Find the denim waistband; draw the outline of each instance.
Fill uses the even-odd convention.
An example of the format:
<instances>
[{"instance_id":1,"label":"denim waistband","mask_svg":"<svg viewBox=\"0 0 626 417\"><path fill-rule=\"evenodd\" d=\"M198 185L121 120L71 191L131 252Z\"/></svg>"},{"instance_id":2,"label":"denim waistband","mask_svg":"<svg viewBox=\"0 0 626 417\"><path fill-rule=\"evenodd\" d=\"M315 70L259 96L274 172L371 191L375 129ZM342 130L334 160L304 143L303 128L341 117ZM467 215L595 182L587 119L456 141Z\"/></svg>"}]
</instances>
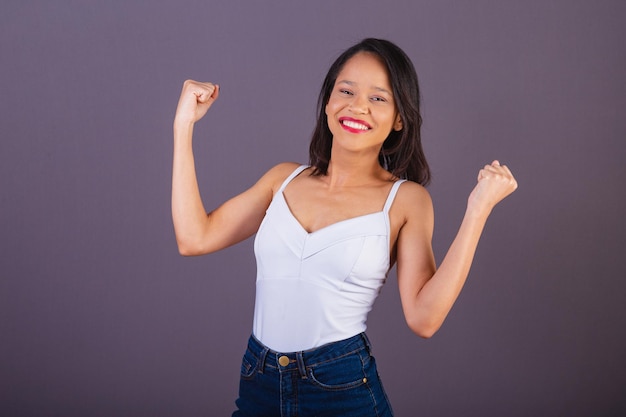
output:
<instances>
[{"instance_id":1,"label":"denim waistband","mask_svg":"<svg viewBox=\"0 0 626 417\"><path fill-rule=\"evenodd\" d=\"M369 355L371 350L370 343L365 333L361 333L347 339L326 344L319 347L307 350L295 352L279 352L271 349L262 344L254 335L251 335L248 342L248 349L258 360L259 372L262 373L265 368L276 368L282 371L289 371L297 369L302 375L306 374L305 367L310 367L341 358L345 356L359 352L363 352Z\"/></svg>"}]
</instances>

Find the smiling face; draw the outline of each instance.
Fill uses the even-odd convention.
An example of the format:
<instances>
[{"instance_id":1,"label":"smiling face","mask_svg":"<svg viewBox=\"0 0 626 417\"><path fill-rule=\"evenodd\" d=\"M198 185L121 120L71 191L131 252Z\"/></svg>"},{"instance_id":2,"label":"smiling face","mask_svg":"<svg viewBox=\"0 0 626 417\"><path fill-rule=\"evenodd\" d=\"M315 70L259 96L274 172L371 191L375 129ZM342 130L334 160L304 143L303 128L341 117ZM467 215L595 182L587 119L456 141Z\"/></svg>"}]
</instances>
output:
<instances>
[{"instance_id":1,"label":"smiling face","mask_svg":"<svg viewBox=\"0 0 626 417\"><path fill-rule=\"evenodd\" d=\"M387 71L381 60L375 54L364 52L359 52L347 61L339 73L325 109L329 128L333 136L333 145L345 146L353 150L360 150L370 149L378 153L382 144L392 130L402 130L402 123L396 108Z\"/></svg>"}]
</instances>

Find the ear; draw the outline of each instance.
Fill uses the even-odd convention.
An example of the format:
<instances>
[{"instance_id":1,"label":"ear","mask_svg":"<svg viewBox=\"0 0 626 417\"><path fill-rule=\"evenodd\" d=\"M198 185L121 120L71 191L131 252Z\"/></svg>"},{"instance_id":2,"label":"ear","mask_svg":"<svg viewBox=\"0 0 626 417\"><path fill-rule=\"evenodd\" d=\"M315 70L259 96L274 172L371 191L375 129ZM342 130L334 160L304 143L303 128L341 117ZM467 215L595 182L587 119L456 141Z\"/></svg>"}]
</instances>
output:
<instances>
[{"instance_id":1,"label":"ear","mask_svg":"<svg viewBox=\"0 0 626 417\"><path fill-rule=\"evenodd\" d=\"M393 130L398 131L402 130L403 126L402 120L399 114L396 117L396 119L393 126Z\"/></svg>"}]
</instances>

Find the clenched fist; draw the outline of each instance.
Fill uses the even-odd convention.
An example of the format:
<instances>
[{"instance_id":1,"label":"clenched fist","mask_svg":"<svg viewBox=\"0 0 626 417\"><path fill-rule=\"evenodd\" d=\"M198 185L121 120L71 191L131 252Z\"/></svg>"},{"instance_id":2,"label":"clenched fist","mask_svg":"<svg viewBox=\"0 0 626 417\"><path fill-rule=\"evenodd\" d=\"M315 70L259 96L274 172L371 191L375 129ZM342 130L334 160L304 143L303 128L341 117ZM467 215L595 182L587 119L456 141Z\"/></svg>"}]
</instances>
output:
<instances>
[{"instance_id":1,"label":"clenched fist","mask_svg":"<svg viewBox=\"0 0 626 417\"><path fill-rule=\"evenodd\" d=\"M201 119L219 96L219 85L206 82L200 82L188 80L184 82L177 108L175 118L175 124L192 124Z\"/></svg>"},{"instance_id":2,"label":"clenched fist","mask_svg":"<svg viewBox=\"0 0 626 417\"><path fill-rule=\"evenodd\" d=\"M468 199L468 208L475 209L481 211L486 210L487 214L498 203L510 194L515 191L518 185L513 175L507 166L501 164L496 160L479 171L477 180L478 182Z\"/></svg>"}]
</instances>

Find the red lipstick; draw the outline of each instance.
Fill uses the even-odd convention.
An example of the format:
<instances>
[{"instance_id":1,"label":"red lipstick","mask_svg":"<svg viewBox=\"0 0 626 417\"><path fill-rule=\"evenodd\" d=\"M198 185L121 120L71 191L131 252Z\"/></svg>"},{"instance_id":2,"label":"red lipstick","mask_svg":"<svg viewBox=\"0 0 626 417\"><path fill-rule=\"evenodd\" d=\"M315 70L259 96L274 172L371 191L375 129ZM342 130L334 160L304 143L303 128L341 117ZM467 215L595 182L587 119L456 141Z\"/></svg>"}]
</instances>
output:
<instances>
[{"instance_id":1,"label":"red lipstick","mask_svg":"<svg viewBox=\"0 0 626 417\"><path fill-rule=\"evenodd\" d=\"M362 120L356 119L349 117L342 117L338 119L343 129L351 133L363 133L368 131L372 128L368 123Z\"/></svg>"}]
</instances>

